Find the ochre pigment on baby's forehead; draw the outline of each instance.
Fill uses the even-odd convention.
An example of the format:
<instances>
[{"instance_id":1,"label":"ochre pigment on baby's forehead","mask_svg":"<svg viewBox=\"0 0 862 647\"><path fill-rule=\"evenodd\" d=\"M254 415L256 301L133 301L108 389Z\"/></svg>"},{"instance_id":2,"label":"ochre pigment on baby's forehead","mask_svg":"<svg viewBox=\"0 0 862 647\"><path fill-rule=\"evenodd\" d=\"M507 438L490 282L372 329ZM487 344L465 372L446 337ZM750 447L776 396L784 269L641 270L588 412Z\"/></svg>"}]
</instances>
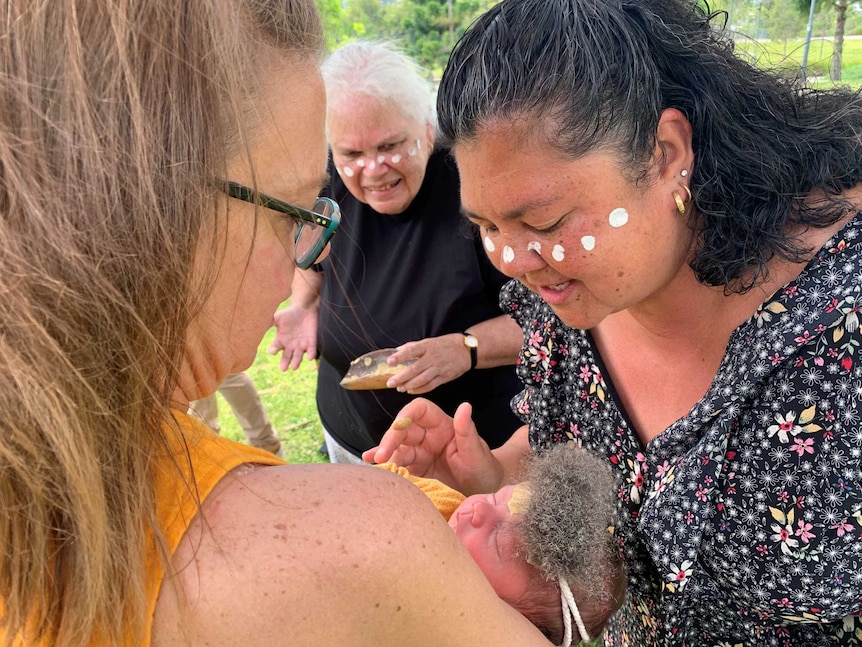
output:
<instances>
[{"instance_id":1,"label":"ochre pigment on baby's forehead","mask_svg":"<svg viewBox=\"0 0 862 647\"><path fill-rule=\"evenodd\" d=\"M519 483L513 487L512 493L508 503L508 507L510 512L513 516L525 512L531 496L531 489L529 483Z\"/></svg>"}]
</instances>

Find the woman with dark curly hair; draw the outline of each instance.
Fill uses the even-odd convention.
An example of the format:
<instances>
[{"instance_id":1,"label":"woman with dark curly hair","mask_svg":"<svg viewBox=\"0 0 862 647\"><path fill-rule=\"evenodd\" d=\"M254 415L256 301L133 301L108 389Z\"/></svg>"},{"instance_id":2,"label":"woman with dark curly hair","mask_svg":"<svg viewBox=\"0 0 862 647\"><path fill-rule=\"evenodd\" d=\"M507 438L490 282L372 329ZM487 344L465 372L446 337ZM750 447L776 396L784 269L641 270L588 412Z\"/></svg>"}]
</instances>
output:
<instances>
[{"instance_id":1,"label":"woman with dark curly hair","mask_svg":"<svg viewBox=\"0 0 862 647\"><path fill-rule=\"evenodd\" d=\"M477 21L456 48L442 79L438 98L439 126L460 167L464 211L479 228L492 262L512 278L501 299L526 332L518 370L526 387L516 407L527 424L504 446L492 452L475 437L466 407L450 419L425 402L414 402L398 415L414 420L406 429L392 429L368 459L394 459L419 475L438 476L463 491L490 491L518 478L523 455L572 440L606 457L624 483L617 494L626 511L618 534L628 565L630 598L603 637L607 645L848 645L862 637L862 487L861 369L859 360L862 269L862 96L845 89L811 90L737 59L717 15L688 0L504 0Z\"/></svg>"}]
</instances>

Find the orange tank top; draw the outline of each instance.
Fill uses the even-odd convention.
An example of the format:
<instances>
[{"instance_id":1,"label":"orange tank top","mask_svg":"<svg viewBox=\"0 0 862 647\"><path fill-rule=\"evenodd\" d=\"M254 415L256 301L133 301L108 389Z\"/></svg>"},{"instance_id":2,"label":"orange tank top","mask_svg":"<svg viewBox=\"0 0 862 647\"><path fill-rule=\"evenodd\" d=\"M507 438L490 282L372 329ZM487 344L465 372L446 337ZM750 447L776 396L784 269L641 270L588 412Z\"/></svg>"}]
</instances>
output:
<instances>
[{"instance_id":1,"label":"orange tank top","mask_svg":"<svg viewBox=\"0 0 862 647\"><path fill-rule=\"evenodd\" d=\"M201 421L175 409L173 413L177 424L166 421L163 428L170 448L169 452L162 452L153 460L153 478L156 501L156 517L169 553L173 555L202 502L208 497L220 480L232 470L244 464L281 465L286 462L265 451L220 437ZM158 596L166 571L157 551L154 538L151 534L146 540L144 559L147 576L146 593L148 620L142 647L150 647L152 620ZM18 637L13 643L14 647L50 647L46 644L37 645ZM98 641L94 640L91 647L98 647ZM0 641L5 637L0 629ZM189 476L194 473L194 484ZM126 642L131 645L131 635Z\"/></svg>"}]
</instances>

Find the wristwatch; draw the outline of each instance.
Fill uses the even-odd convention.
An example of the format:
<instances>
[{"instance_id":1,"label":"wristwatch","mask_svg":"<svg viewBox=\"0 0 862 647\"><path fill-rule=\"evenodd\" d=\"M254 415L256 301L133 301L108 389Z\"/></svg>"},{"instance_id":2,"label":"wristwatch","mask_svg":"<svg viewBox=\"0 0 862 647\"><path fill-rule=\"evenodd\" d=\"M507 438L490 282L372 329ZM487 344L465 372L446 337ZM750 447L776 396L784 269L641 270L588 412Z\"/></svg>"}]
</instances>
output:
<instances>
[{"instance_id":1,"label":"wristwatch","mask_svg":"<svg viewBox=\"0 0 862 647\"><path fill-rule=\"evenodd\" d=\"M469 349L471 361L470 370L472 370L476 368L478 356L478 339L473 335L467 332L460 332L464 337L464 344L467 349Z\"/></svg>"}]
</instances>

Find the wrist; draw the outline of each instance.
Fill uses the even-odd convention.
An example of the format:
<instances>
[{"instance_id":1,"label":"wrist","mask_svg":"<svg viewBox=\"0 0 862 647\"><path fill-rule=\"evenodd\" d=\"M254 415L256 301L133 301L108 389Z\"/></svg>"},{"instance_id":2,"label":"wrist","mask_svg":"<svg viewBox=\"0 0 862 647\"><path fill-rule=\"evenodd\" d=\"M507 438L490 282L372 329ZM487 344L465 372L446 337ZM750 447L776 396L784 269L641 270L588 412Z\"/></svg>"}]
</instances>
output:
<instances>
[{"instance_id":1,"label":"wrist","mask_svg":"<svg viewBox=\"0 0 862 647\"><path fill-rule=\"evenodd\" d=\"M478 339L471 333L464 331L460 333L462 335L465 348L469 351L470 357L470 371L476 368L478 361Z\"/></svg>"}]
</instances>

